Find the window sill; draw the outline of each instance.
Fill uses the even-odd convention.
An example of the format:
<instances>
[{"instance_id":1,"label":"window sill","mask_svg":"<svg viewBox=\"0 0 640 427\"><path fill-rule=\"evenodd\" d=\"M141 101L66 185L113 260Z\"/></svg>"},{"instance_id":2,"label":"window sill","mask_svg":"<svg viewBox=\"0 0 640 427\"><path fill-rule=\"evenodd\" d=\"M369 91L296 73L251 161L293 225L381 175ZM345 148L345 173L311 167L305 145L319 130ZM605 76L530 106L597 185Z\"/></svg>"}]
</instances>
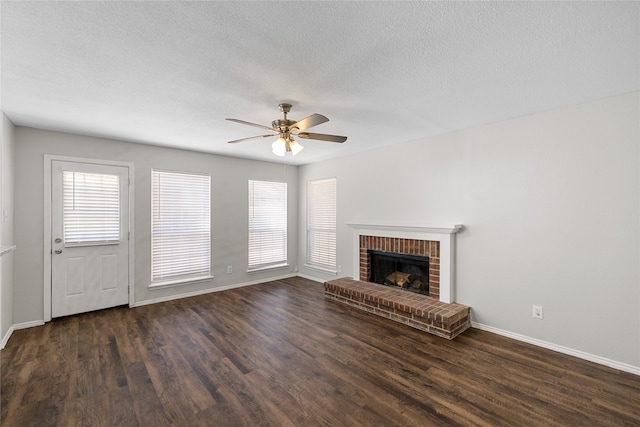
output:
<instances>
[{"instance_id":1,"label":"window sill","mask_svg":"<svg viewBox=\"0 0 640 427\"><path fill-rule=\"evenodd\" d=\"M213 279L215 277L212 275L206 275L208 276L203 276L186 278L160 282L152 283L148 286L149 289L164 288L184 285L191 284L204 281Z\"/></svg>"},{"instance_id":2,"label":"window sill","mask_svg":"<svg viewBox=\"0 0 640 427\"><path fill-rule=\"evenodd\" d=\"M278 264L261 267L251 268L247 270L247 273L253 273L265 271L282 268L288 267L291 266L287 263L280 263L282 264Z\"/></svg>"},{"instance_id":3,"label":"window sill","mask_svg":"<svg viewBox=\"0 0 640 427\"><path fill-rule=\"evenodd\" d=\"M333 268L329 268L312 265L306 264L304 264L304 267L310 269L332 274L337 275L339 271L337 269Z\"/></svg>"}]
</instances>

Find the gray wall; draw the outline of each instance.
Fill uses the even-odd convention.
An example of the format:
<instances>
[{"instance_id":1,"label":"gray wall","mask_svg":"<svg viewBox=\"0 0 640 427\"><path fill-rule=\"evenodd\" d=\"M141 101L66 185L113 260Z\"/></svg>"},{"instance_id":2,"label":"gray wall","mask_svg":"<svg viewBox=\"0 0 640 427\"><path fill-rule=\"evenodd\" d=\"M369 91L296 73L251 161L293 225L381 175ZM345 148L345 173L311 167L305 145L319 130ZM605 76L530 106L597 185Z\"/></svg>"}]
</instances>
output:
<instances>
[{"instance_id":1,"label":"gray wall","mask_svg":"<svg viewBox=\"0 0 640 427\"><path fill-rule=\"evenodd\" d=\"M43 320L43 221L43 158L45 154L130 162L135 164L135 220L135 303L139 304L182 294L195 293L211 289L264 280L271 278L292 274L297 263L297 168L278 164L238 159L193 152L76 135L16 127L16 176L15 181L17 217L15 227L16 243L20 249L15 259L14 324ZM150 279L150 216L151 212L150 173L152 168L212 174L212 262L213 280L174 287L149 289ZM247 183L249 179L284 181L288 182L289 218L288 252L290 267L257 273L247 273L247 203ZM228 265L233 266L233 274L227 274Z\"/></svg>"},{"instance_id":2,"label":"gray wall","mask_svg":"<svg viewBox=\"0 0 640 427\"><path fill-rule=\"evenodd\" d=\"M640 368L640 126L640 92L415 141L298 168L18 127L16 131L15 232L14 324L42 320L43 276L43 154L53 154L135 162L136 301L143 302L171 295L260 280L293 272L293 267L299 264L302 275L322 280L336 277L305 269L305 181L332 176L338 177L338 262L342 267L341 277L353 275L351 231L344 222L358 220L415 223L463 223L466 229L457 235L457 300L472 307L473 321L479 324L626 364ZM148 290L150 259L149 221L150 203L150 167L212 173L213 182L213 267L216 278L210 283L160 290ZM286 180L289 184L290 208L289 248L290 270L246 275L246 179ZM544 306L545 320L536 320L531 317L531 304ZM234 266L234 274L226 275L226 265Z\"/></svg>"},{"instance_id":3,"label":"gray wall","mask_svg":"<svg viewBox=\"0 0 640 427\"><path fill-rule=\"evenodd\" d=\"M301 167L299 172L300 252L301 274L322 279L336 277L303 268L306 218L304 192L306 180L337 176L338 260L345 276L353 276L352 231L344 222L355 220L416 223L462 223L466 228L457 235L457 301L472 307L473 322L640 368L640 274L639 147L640 93L635 93L438 136ZM533 304L544 306L544 321L531 318Z\"/></svg>"},{"instance_id":4,"label":"gray wall","mask_svg":"<svg viewBox=\"0 0 640 427\"><path fill-rule=\"evenodd\" d=\"M0 246L14 246L14 159L15 137L15 128L3 113L1 113L1 135L2 139L0 149ZM14 252L3 255L0 259L0 340L4 340L7 333L13 324L13 273Z\"/></svg>"}]
</instances>

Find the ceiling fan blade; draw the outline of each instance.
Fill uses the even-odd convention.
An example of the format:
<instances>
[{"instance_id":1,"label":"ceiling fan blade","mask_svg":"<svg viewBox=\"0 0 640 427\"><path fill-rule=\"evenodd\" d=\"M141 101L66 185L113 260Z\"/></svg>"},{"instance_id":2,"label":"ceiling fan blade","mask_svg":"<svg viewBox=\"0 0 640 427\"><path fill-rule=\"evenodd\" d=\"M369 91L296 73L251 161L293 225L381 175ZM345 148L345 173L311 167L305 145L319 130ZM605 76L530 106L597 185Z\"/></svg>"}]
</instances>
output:
<instances>
[{"instance_id":1,"label":"ceiling fan blade","mask_svg":"<svg viewBox=\"0 0 640 427\"><path fill-rule=\"evenodd\" d=\"M328 117L315 113L301 120L290 126L292 128L296 128L300 131L303 131L307 129L329 121Z\"/></svg>"},{"instance_id":2,"label":"ceiling fan blade","mask_svg":"<svg viewBox=\"0 0 640 427\"><path fill-rule=\"evenodd\" d=\"M226 120L242 124L256 127L276 132L278 131L270 127L241 120L237 119L230 118L226 118Z\"/></svg>"},{"instance_id":3,"label":"ceiling fan blade","mask_svg":"<svg viewBox=\"0 0 640 427\"><path fill-rule=\"evenodd\" d=\"M255 136L244 138L239 139L230 141L227 142L229 143L235 143L258 138L274 137L278 135L270 134L268 135L263 135Z\"/></svg>"},{"instance_id":4,"label":"ceiling fan blade","mask_svg":"<svg viewBox=\"0 0 640 427\"><path fill-rule=\"evenodd\" d=\"M344 136L340 136L323 134L303 132L297 134L298 137L306 139L311 139L342 143L348 139Z\"/></svg>"}]
</instances>

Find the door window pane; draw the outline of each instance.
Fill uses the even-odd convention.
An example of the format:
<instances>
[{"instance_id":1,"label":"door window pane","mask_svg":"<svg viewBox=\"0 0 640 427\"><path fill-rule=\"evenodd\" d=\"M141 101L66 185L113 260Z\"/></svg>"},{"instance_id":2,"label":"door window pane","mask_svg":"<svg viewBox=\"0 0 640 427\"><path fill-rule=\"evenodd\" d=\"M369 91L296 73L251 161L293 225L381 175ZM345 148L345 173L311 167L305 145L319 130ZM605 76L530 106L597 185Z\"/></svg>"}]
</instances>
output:
<instances>
[{"instance_id":1,"label":"door window pane","mask_svg":"<svg viewBox=\"0 0 640 427\"><path fill-rule=\"evenodd\" d=\"M63 171L63 217L64 239L65 244L114 243L120 241L120 197L119 176L115 175L87 173L70 171Z\"/></svg>"}]
</instances>

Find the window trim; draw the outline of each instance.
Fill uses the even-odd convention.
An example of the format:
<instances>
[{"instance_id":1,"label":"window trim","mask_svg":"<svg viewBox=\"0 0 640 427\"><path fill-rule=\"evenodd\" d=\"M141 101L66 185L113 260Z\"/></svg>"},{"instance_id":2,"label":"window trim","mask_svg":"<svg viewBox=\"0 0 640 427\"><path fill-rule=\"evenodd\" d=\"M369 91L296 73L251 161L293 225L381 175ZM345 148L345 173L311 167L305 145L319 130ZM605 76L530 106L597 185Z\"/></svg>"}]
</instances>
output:
<instances>
[{"instance_id":1,"label":"window trim","mask_svg":"<svg viewBox=\"0 0 640 427\"><path fill-rule=\"evenodd\" d=\"M265 271L273 270L277 269L290 267L290 263L286 262L285 263L268 265L260 267L250 268L246 269L247 273L255 273Z\"/></svg>"}]
</instances>

